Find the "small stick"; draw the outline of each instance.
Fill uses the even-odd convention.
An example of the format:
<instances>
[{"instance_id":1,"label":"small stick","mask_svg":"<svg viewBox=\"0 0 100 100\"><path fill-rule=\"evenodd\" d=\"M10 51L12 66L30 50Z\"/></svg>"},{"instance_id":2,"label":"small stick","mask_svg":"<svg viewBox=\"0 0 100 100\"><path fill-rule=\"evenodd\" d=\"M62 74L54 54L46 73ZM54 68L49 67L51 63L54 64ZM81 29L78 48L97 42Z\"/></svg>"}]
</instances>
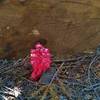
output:
<instances>
[{"instance_id":1,"label":"small stick","mask_svg":"<svg viewBox=\"0 0 100 100\"><path fill-rule=\"evenodd\" d=\"M54 75L49 85L50 86L57 75L60 70L64 64L64 61L57 70Z\"/></svg>"}]
</instances>

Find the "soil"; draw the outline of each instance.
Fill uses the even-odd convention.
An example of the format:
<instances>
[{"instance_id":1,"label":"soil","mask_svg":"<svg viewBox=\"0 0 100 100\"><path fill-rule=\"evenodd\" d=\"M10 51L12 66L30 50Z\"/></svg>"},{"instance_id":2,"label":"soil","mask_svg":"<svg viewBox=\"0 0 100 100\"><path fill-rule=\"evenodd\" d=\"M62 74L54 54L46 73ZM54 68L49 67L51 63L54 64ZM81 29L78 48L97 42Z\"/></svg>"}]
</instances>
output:
<instances>
[{"instance_id":1,"label":"soil","mask_svg":"<svg viewBox=\"0 0 100 100\"><path fill-rule=\"evenodd\" d=\"M48 42L47 47L50 48L52 53L59 57L65 57L71 54L83 51L90 51L96 47L99 44L100 40L100 4L99 6L100 2L99 0L3 0L5 1L0 0L0 58L6 57L11 58L16 57L23 57L27 55L32 47L33 47L34 42L41 38L45 38ZM35 33L37 29L41 33L37 35Z\"/></svg>"}]
</instances>

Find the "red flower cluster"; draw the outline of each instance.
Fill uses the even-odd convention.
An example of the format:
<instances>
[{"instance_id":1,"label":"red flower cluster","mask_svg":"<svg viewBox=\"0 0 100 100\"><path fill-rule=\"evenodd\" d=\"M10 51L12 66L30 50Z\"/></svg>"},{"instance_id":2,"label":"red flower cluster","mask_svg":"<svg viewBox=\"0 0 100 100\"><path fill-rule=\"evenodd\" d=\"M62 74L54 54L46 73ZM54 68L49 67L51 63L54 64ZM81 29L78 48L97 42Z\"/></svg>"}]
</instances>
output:
<instances>
[{"instance_id":1,"label":"red flower cluster","mask_svg":"<svg viewBox=\"0 0 100 100\"><path fill-rule=\"evenodd\" d=\"M41 77L41 75L49 69L51 64L51 55L49 51L49 50L39 43L35 45L35 49L31 49L30 54L30 62L33 68L33 73L32 71L31 77L32 79L37 80Z\"/></svg>"}]
</instances>

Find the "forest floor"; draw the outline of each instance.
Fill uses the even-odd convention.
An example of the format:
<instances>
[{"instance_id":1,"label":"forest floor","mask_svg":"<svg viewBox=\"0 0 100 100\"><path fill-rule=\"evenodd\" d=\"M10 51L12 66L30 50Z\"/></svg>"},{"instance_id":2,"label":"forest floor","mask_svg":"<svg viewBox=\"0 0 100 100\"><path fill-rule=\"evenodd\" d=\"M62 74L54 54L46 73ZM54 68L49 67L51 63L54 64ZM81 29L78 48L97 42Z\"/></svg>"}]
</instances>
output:
<instances>
[{"instance_id":1,"label":"forest floor","mask_svg":"<svg viewBox=\"0 0 100 100\"><path fill-rule=\"evenodd\" d=\"M0 100L100 100L100 50L91 52L100 42L100 0L0 0ZM27 55L33 46L34 42L41 38L46 39L48 43L47 42L47 47L51 49L52 54L57 57L52 59L53 61L51 68L48 72L44 73L41 78L37 82L30 79L30 77L32 70L31 66L29 62L29 57L25 55ZM41 33L39 36L35 36L35 32L37 32L33 30L37 30ZM77 53L81 51L83 53Z\"/></svg>"},{"instance_id":2,"label":"forest floor","mask_svg":"<svg viewBox=\"0 0 100 100\"><path fill-rule=\"evenodd\" d=\"M29 58L28 56L23 59L18 59L17 61L11 60L0 60L0 98L2 98L2 100L100 100L100 56L98 52L91 52L89 53L81 53L74 55L69 58L65 59L53 59L53 62L50 70L43 74L39 81L33 81L29 78L31 74L32 70L31 66L29 62Z\"/></svg>"}]
</instances>

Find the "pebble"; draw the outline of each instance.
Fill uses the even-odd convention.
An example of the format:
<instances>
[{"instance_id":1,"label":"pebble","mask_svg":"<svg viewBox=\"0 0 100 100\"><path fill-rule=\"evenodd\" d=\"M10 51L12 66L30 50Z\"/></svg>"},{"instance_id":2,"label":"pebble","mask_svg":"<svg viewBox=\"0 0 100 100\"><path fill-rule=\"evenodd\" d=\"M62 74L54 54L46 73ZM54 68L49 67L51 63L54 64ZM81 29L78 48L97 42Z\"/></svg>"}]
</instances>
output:
<instances>
[{"instance_id":1,"label":"pebble","mask_svg":"<svg viewBox=\"0 0 100 100\"><path fill-rule=\"evenodd\" d=\"M39 31L35 29L36 30L32 30L32 34L36 36L40 35L40 32Z\"/></svg>"},{"instance_id":2,"label":"pebble","mask_svg":"<svg viewBox=\"0 0 100 100\"><path fill-rule=\"evenodd\" d=\"M10 28L10 26L8 26L7 25L6 30L9 30Z\"/></svg>"},{"instance_id":3,"label":"pebble","mask_svg":"<svg viewBox=\"0 0 100 100\"><path fill-rule=\"evenodd\" d=\"M96 51L96 55L98 55L99 57L100 53L100 44L96 49L95 53Z\"/></svg>"}]
</instances>

